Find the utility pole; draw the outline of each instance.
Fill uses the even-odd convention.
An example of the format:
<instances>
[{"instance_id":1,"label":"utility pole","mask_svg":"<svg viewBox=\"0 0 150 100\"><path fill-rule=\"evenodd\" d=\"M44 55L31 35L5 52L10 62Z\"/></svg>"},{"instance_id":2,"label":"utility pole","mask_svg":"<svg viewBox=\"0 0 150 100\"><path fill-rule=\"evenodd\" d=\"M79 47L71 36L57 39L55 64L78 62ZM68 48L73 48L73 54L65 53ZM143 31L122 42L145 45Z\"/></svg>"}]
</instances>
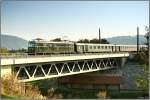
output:
<instances>
[{"instance_id":1,"label":"utility pole","mask_svg":"<svg viewBox=\"0 0 150 100\"><path fill-rule=\"evenodd\" d=\"M101 43L101 38L100 27L99 30L99 43Z\"/></svg>"},{"instance_id":2,"label":"utility pole","mask_svg":"<svg viewBox=\"0 0 150 100\"><path fill-rule=\"evenodd\" d=\"M139 27L137 27L137 53L139 53Z\"/></svg>"},{"instance_id":3,"label":"utility pole","mask_svg":"<svg viewBox=\"0 0 150 100\"><path fill-rule=\"evenodd\" d=\"M148 47L147 54L149 54L149 27L146 26L145 29L146 33L145 38L147 39L147 43L146 44Z\"/></svg>"}]
</instances>

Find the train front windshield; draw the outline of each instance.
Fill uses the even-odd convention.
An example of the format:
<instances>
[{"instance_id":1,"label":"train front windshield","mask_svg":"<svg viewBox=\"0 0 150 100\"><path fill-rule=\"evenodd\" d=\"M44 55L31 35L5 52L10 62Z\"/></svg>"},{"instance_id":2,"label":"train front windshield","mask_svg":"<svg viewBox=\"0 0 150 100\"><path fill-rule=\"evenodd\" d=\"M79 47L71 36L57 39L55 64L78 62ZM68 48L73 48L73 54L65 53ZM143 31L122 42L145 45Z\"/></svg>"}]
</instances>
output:
<instances>
[{"instance_id":1,"label":"train front windshield","mask_svg":"<svg viewBox=\"0 0 150 100\"><path fill-rule=\"evenodd\" d=\"M35 42L33 41L29 41L28 46L29 47L35 47Z\"/></svg>"}]
</instances>

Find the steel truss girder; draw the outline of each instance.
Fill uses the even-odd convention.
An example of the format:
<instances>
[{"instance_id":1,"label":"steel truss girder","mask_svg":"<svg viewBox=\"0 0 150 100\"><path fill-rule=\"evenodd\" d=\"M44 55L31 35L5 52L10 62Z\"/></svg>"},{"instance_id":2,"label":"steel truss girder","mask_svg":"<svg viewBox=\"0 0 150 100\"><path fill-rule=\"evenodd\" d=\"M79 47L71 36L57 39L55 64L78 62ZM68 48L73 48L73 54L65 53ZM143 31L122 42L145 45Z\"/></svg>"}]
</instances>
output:
<instances>
[{"instance_id":1,"label":"steel truss girder","mask_svg":"<svg viewBox=\"0 0 150 100\"><path fill-rule=\"evenodd\" d=\"M90 72L94 71L105 70L113 68L118 66L117 60L113 58L114 59L108 58L106 59L99 59L83 60L75 61L57 62L43 63L39 64L27 65L22 65L14 66L14 72L16 77L19 81L23 81L24 82L38 80L50 78L63 76L76 74Z\"/></svg>"}]
</instances>

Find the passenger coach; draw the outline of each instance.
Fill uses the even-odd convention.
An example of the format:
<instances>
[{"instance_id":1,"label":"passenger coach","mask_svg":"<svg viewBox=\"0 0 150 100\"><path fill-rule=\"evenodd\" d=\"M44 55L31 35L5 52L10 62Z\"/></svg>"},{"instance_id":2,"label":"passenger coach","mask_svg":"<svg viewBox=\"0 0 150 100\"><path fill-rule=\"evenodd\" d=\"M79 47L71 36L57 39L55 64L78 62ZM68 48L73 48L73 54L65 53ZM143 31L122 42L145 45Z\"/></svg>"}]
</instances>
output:
<instances>
[{"instance_id":1,"label":"passenger coach","mask_svg":"<svg viewBox=\"0 0 150 100\"><path fill-rule=\"evenodd\" d=\"M105 52L113 52L115 48L115 45L109 44L97 44L83 43L76 43L77 48L77 52L80 53L92 53Z\"/></svg>"}]
</instances>

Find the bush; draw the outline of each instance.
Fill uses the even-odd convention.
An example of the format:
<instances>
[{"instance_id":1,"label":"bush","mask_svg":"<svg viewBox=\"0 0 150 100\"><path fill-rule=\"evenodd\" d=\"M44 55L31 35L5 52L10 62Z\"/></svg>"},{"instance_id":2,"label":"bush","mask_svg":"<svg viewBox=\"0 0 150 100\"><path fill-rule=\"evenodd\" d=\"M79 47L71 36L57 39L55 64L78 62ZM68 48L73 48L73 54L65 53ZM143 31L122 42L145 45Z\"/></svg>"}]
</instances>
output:
<instances>
[{"instance_id":1,"label":"bush","mask_svg":"<svg viewBox=\"0 0 150 100\"><path fill-rule=\"evenodd\" d=\"M135 61L140 63L141 64L148 64L148 55L145 54L147 53L138 53L140 54L136 54L134 58Z\"/></svg>"},{"instance_id":2,"label":"bush","mask_svg":"<svg viewBox=\"0 0 150 100\"><path fill-rule=\"evenodd\" d=\"M39 87L34 86L30 84L27 84L18 82L17 78L16 80L14 76L8 75L6 77L5 75L2 79L1 77L1 90L3 91L1 91L3 95L16 97L17 98L32 99L47 99L43 96L42 96L38 88Z\"/></svg>"}]
</instances>

